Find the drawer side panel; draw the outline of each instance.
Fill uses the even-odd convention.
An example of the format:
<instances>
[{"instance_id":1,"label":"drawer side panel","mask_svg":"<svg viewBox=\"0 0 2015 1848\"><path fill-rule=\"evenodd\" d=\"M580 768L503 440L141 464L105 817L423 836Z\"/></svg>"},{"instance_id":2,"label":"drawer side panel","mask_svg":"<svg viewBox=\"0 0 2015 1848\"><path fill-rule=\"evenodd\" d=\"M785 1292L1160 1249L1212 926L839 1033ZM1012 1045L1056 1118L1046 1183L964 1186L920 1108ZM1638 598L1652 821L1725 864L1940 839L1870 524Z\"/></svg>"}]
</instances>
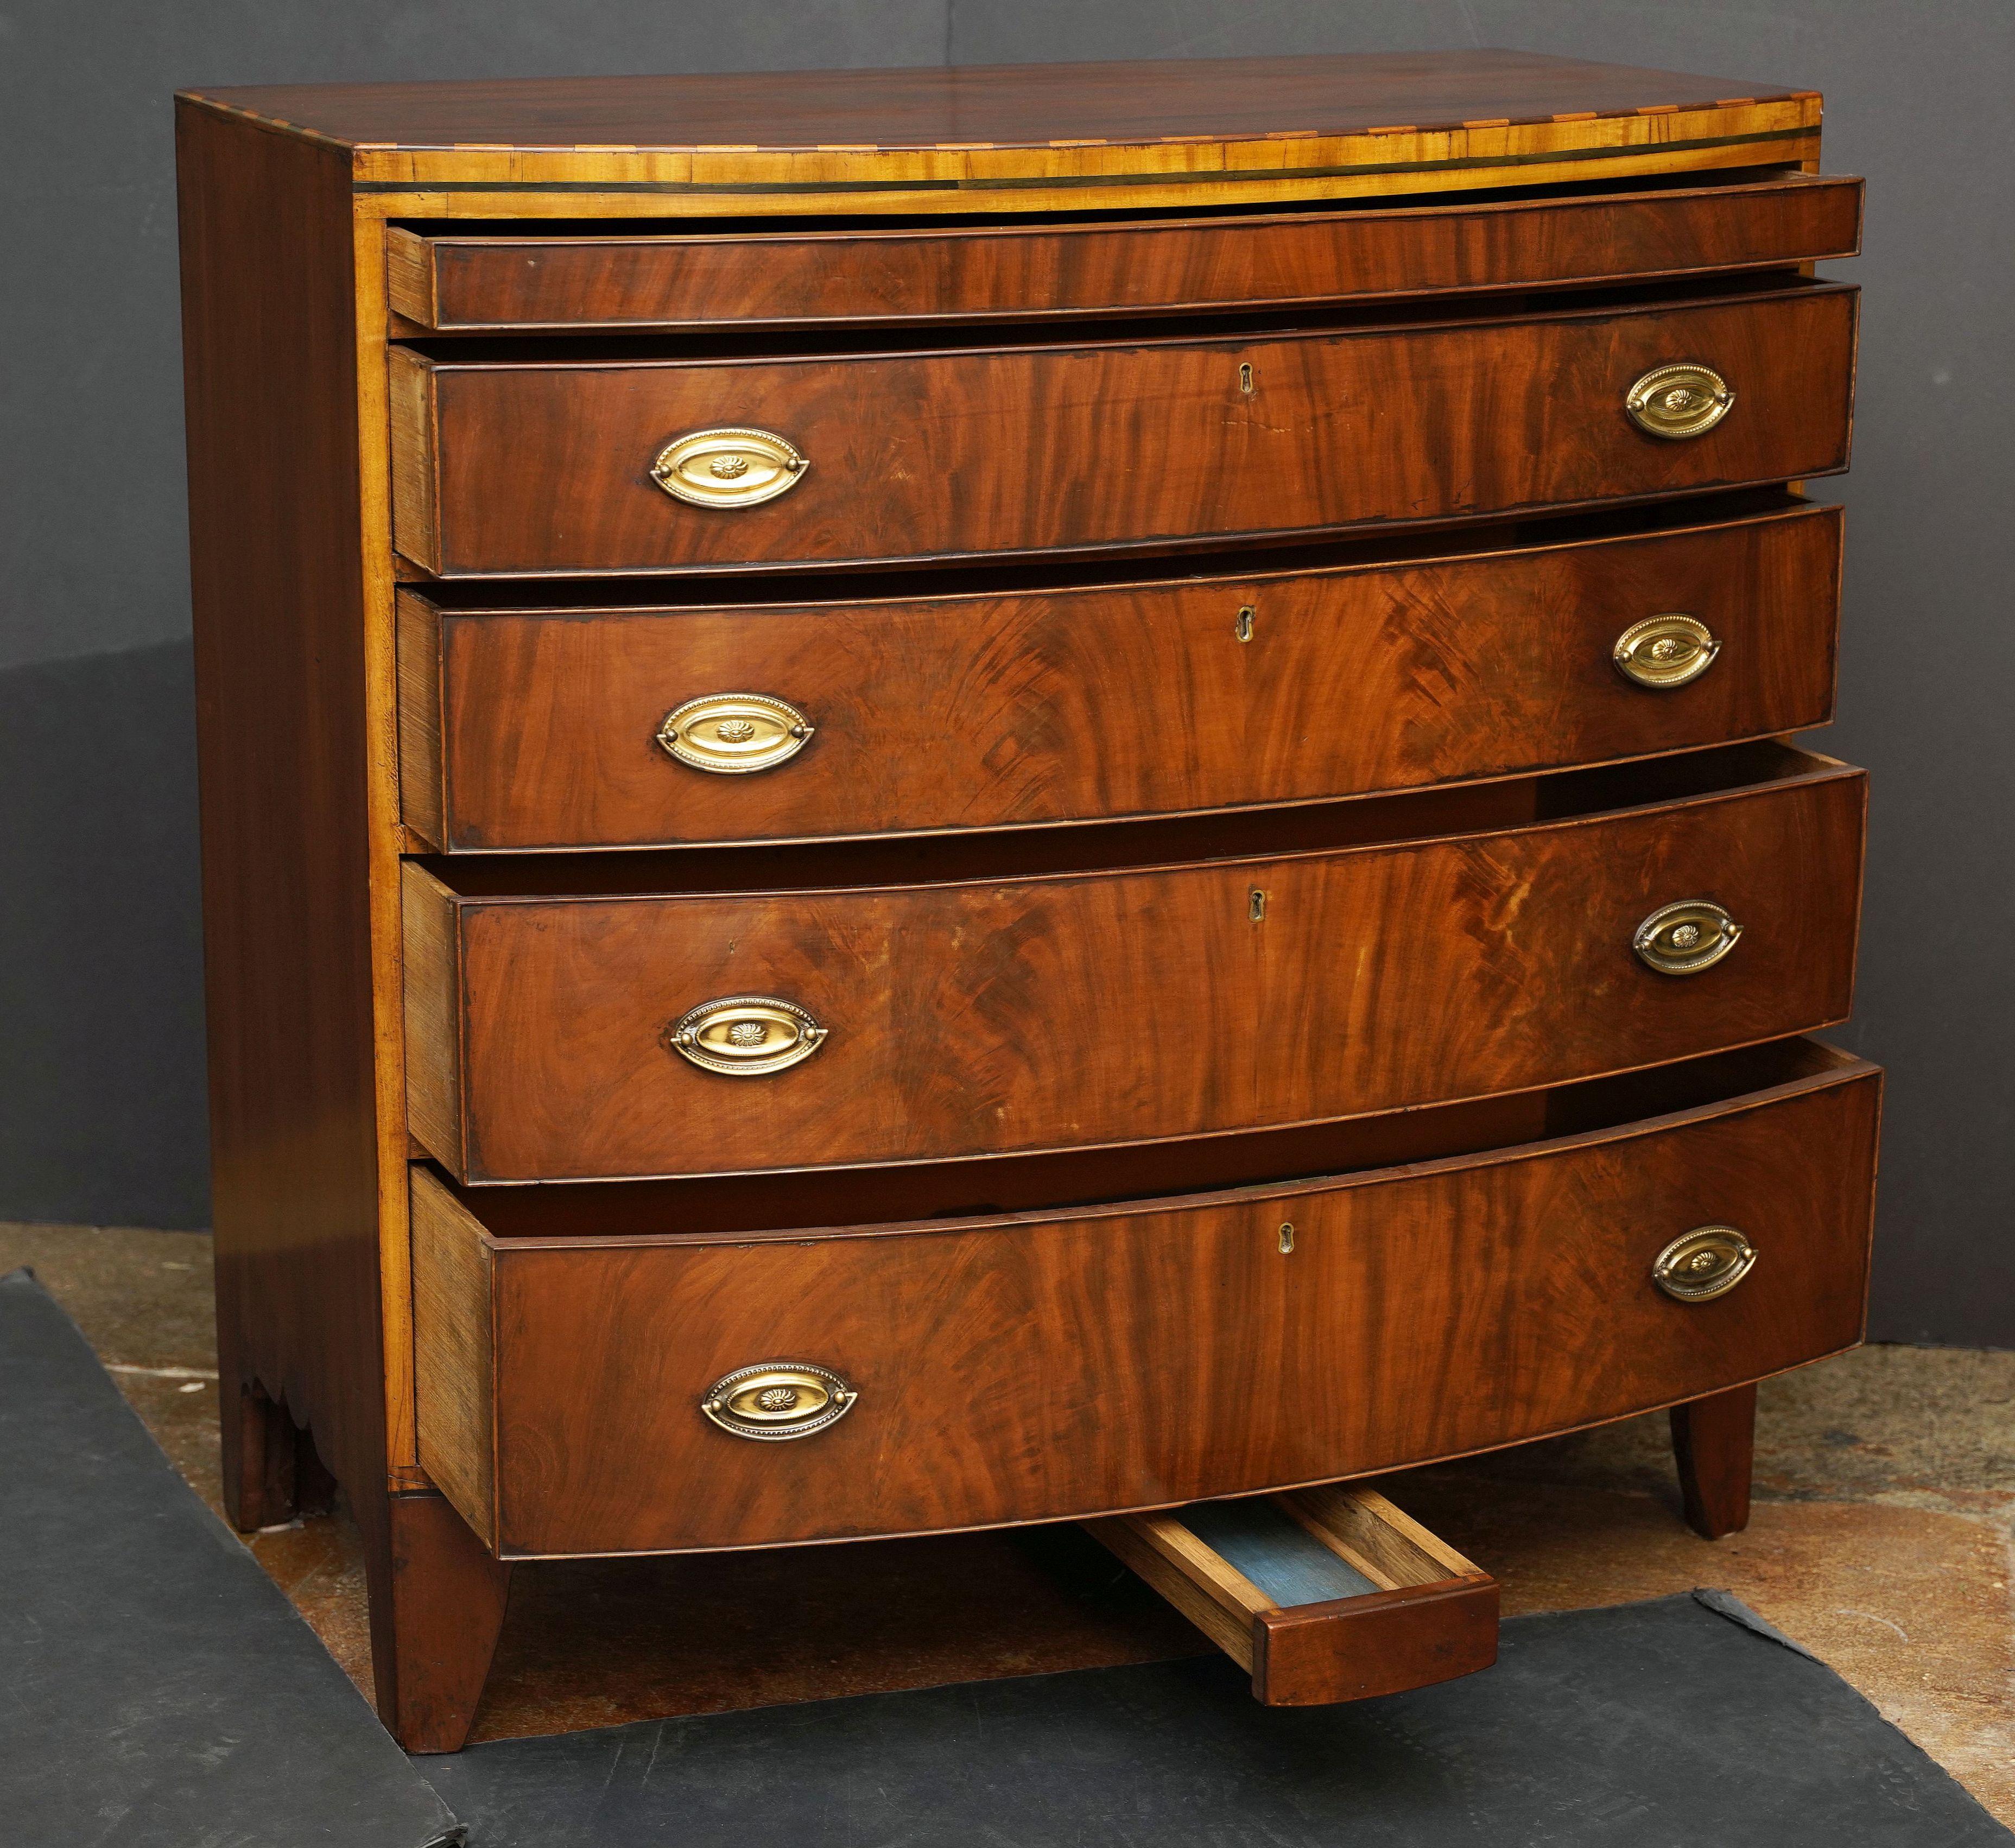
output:
<instances>
[{"instance_id":1,"label":"drawer side panel","mask_svg":"<svg viewBox=\"0 0 2015 1848\"><path fill-rule=\"evenodd\" d=\"M494 1545L496 1533L493 1416L495 1387L491 1318L491 1264L480 1226L439 1183L417 1168L413 1177L411 1220L416 1410L420 1464L486 1543Z\"/></svg>"},{"instance_id":2,"label":"drawer side panel","mask_svg":"<svg viewBox=\"0 0 2015 1848\"><path fill-rule=\"evenodd\" d=\"M401 900L404 938L404 1011L406 1031L405 1068L408 1129L428 1151L454 1169L465 1164L462 1058L465 971L460 915L449 893L421 867L408 861L402 868Z\"/></svg>"}]
</instances>

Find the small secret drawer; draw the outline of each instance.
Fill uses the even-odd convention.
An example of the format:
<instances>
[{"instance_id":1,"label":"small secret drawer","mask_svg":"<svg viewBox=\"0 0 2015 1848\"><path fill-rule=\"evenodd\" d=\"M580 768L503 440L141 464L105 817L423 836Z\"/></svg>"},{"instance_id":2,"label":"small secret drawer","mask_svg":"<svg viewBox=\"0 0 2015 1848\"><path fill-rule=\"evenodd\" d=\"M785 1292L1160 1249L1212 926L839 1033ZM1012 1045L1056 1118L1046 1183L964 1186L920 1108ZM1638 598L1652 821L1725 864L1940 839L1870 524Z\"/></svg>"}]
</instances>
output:
<instances>
[{"instance_id":1,"label":"small secret drawer","mask_svg":"<svg viewBox=\"0 0 2015 1848\"><path fill-rule=\"evenodd\" d=\"M1170 1512L1122 1516L1085 1523L1087 1530L1252 1675L1254 1696L1266 1706L1324 1705L1395 1692L1457 1678L1489 1667L1496 1660L1500 1595L1496 1581L1374 1491L1338 1486L1268 1497L1200 1503Z\"/></svg>"}]
</instances>

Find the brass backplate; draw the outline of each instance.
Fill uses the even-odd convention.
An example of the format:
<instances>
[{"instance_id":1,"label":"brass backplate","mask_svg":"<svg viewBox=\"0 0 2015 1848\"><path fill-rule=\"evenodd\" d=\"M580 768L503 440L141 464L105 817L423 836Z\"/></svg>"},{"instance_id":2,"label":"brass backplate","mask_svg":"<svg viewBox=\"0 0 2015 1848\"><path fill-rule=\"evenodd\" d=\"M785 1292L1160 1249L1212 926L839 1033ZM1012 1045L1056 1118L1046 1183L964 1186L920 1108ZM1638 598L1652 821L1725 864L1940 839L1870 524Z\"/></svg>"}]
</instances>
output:
<instances>
[{"instance_id":1,"label":"brass backplate","mask_svg":"<svg viewBox=\"0 0 2015 1848\"><path fill-rule=\"evenodd\" d=\"M1716 1225L1697 1228L1669 1242L1654 1259L1651 1275L1658 1288L1677 1300L1690 1303L1711 1300L1732 1290L1748 1273L1756 1261L1756 1251L1743 1233L1731 1226Z\"/></svg>"},{"instance_id":2,"label":"brass backplate","mask_svg":"<svg viewBox=\"0 0 2015 1848\"><path fill-rule=\"evenodd\" d=\"M736 1436L757 1441L778 1441L806 1437L829 1427L850 1410L858 1397L857 1391L835 1372L810 1363L770 1362L744 1367L726 1375L708 1388L700 1403L701 1412L720 1428Z\"/></svg>"},{"instance_id":3,"label":"brass backplate","mask_svg":"<svg viewBox=\"0 0 2015 1848\"><path fill-rule=\"evenodd\" d=\"M1666 612L1647 618L1627 626L1614 644L1613 659L1620 673L1638 685L1654 690L1668 690L1685 685L1704 673L1719 653L1721 644L1704 624L1693 616L1679 612Z\"/></svg>"},{"instance_id":4,"label":"brass backplate","mask_svg":"<svg viewBox=\"0 0 2015 1848\"><path fill-rule=\"evenodd\" d=\"M687 701L667 712L656 735L658 744L673 759L695 769L718 774L745 774L774 768L796 755L814 734L814 728L801 709L780 698L761 694L735 693L703 696Z\"/></svg>"},{"instance_id":5,"label":"brass backplate","mask_svg":"<svg viewBox=\"0 0 2015 1848\"><path fill-rule=\"evenodd\" d=\"M1624 407L1634 422L1651 435L1676 441L1705 434L1724 418L1734 404L1735 393L1712 368L1694 362L1677 362L1656 367L1636 379L1626 394Z\"/></svg>"},{"instance_id":6,"label":"brass backplate","mask_svg":"<svg viewBox=\"0 0 2015 1848\"><path fill-rule=\"evenodd\" d=\"M737 1077L762 1076L781 1071L811 1056L827 1037L828 1030L798 1005L774 996L740 996L713 999L695 1007L666 1029L665 1039L669 1048L701 1069Z\"/></svg>"},{"instance_id":7,"label":"brass backplate","mask_svg":"<svg viewBox=\"0 0 2015 1848\"><path fill-rule=\"evenodd\" d=\"M801 479L810 462L787 440L770 431L724 426L693 432L677 439L660 450L651 465L650 475L666 493L681 501L705 507L732 508L756 505L785 493Z\"/></svg>"},{"instance_id":8,"label":"brass backplate","mask_svg":"<svg viewBox=\"0 0 2015 1848\"><path fill-rule=\"evenodd\" d=\"M1632 947L1641 960L1661 974L1676 976L1695 974L1715 964L1729 953L1742 935L1742 928L1720 905L1703 899L1688 899L1663 906L1645 918L1633 934Z\"/></svg>"}]
</instances>

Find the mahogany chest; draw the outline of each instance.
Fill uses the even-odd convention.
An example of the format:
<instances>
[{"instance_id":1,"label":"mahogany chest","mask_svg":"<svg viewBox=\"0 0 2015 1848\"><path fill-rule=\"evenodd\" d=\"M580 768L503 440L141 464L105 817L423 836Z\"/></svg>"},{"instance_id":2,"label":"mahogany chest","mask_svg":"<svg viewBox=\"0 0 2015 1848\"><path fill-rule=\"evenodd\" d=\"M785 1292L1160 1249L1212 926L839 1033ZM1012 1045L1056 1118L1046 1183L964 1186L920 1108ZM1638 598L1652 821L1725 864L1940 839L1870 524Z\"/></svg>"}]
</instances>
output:
<instances>
[{"instance_id":1,"label":"mahogany chest","mask_svg":"<svg viewBox=\"0 0 2015 1848\"><path fill-rule=\"evenodd\" d=\"M1689 1519L1711 1537L1746 1520L1755 1381L1861 1338L1880 1075L1807 1037L1851 1010L1865 807L1861 773L1788 741L1832 716L1841 515L1800 486L1848 463L1857 298L1812 267L1858 248L1860 184L1820 174L1816 94L1505 52L1210 63L240 90L185 95L178 113L226 1484L241 1526L278 1520L332 1473L365 1536L379 1710L410 1748L453 1750L467 1736L517 1561L741 1548L1080 1520L1245 1665L1273 1704L1381 1693L1485 1667L1495 1652L1495 1585L1357 1478L1670 1406Z\"/></svg>"}]
</instances>

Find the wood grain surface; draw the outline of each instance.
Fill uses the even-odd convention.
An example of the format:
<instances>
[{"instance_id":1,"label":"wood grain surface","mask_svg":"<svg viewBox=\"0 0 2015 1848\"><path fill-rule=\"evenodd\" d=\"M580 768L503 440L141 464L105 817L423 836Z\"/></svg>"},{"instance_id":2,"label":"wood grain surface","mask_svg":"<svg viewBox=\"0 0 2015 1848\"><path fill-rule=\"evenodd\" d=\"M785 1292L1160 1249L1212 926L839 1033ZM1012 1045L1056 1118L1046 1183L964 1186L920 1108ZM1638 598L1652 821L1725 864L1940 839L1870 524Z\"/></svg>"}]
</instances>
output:
<instances>
[{"instance_id":1,"label":"wood grain surface","mask_svg":"<svg viewBox=\"0 0 2015 1848\"><path fill-rule=\"evenodd\" d=\"M427 235L396 225L386 231L390 308L411 326L444 332L553 328L673 328L1166 313L1641 279L1788 264L1855 254L1859 243L1861 181L1777 173L1754 181L1579 196L1508 197L1428 207L1036 225L1011 221L943 226L575 235L452 229Z\"/></svg>"},{"instance_id":2,"label":"wood grain surface","mask_svg":"<svg viewBox=\"0 0 2015 1848\"><path fill-rule=\"evenodd\" d=\"M178 115L192 569L201 795L209 1090L221 1392L227 1455L242 1456L239 1387L253 1383L314 1432L323 1459L354 1498L368 1540L385 1487L386 1448L379 1288L374 1060L365 823L366 750L348 178L332 153L185 109Z\"/></svg>"},{"instance_id":3,"label":"wood grain surface","mask_svg":"<svg viewBox=\"0 0 2015 1848\"><path fill-rule=\"evenodd\" d=\"M497 1509L471 1511L513 1556L720 1548L1083 1516L1372 1473L1704 1396L1852 1344L1861 1333L1879 1079L1873 1068L1835 1055L1823 1071L1691 1111L1539 1145L1279 1188L754 1243L673 1225L663 1237L493 1240L438 1181L416 1172L416 1236L490 1244L491 1297L471 1296L465 1315L493 1317ZM711 1382L737 1366L795 1358L835 1369L860 1394L846 1417L808 1439L757 1444L720 1431L697 1408ZM1651 1283L1653 1258L1677 1233L1710 1222L1740 1225L1760 1254L1740 1287L1707 1304L1676 1302Z\"/></svg>"},{"instance_id":4,"label":"wood grain surface","mask_svg":"<svg viewBox=\"0 0 2015 1848\"><path fill-rule=\"evenodd\" d=\"M408 919L458 946L459 992L408 992L409 1069L417 1097L458 1094L461 1121L447 1129L415 1112L414 1129L459 1179L493 1181L612 1177L909 1161L1201 1135L1377 1111L1568 1081L1808 1030L1844 1017L1850 1007L1865 795L1861 773L1775 746L1732 755L1776 765L1774 780L1476 834L1101 873L898 887L559 899L465 898L418 866L408 867ZM729 1077L693 1068L664 1044L666 1027L701 1002L738 995L778 995L809 1010L831 1036L807 1061L765 1077ZM1632 953L1631 933L1654 907L1687 897L1724 904L1747 933L1722 963L1691 978L1656 974ZM1245 852L1265 853L1256 823Z\"/></svg>"},{"instance_id":5,"label":"wood grain surface","mask_svg":"<svg viewBox=\"0 0 2015 1848\"><path fill-rule=\"evenodd\" d=\"M189 95L198 107L347 151L361 199L393 215L568 216L703 214L950 213L1155 209L1359 196L1760 165L1814 167L1822 111L1817 92L1499 51L1024 66L225 89Z\"/></svg>"},{"instance_id":6,"label":"wood grain surface","mask_svg":"<svg viewBox=\"0 0 2015 1848\"><path fill-rule=\"evenodd\" d=\"M789 839L987 827L1314 800L1643 755L1823 725L1831 717L1841 520L1838 508L1789 501L1771 511L1572 543L1505 535L1435 558L993 594L644 607L439 607L410 587L400 602L401 773L408 826L449 852ZM781 767L752 775L716 775L677 762L656 741L666 712L690 697L759 691L796 703L817 728L809 745ZM1723 643L1714 666L1685 687L1652 691L1625 680L1611 659L1617 635L1639 619L1675 609L1697 615Z\"/></svg>"},{"instance_id":7,"label":"wood grain surface","mask_svg":"<svg viewBox=\"0 0 2015 1848\"><path fill-rule=\"evenodd\" d=\"M207 1011L221 1417L234 1520L245 1527L288 1517L304 1462L317 1460L339 1479L361 1535L372 1597L372 1660L379 1713L401 1734L429 1700L426 1649L408 1646L415 1624L454 1625L469 1576L450 1571L422 1594L426 1553L408 1563L388 1484L387 1381L404 1372L409 1356L386 1351L381 1290L379 1071L373 996L368 796L373 719L368 692L351 206L347 163L332 150L185 106L177 119L196 673L202 813Z\"/></svg>"},{"instance_id":8,"label":"wood grain surface","mask_svg":"<svg viewBox=\"0 0 2015 1848\"><path fill-rule=\"evenodd\" d=\"M1048 146L1058 141L1159 142L1165 138L1270 138L1374 130L1397 124L1439 129L1551 119L1562 113L1616 115L1813 95L1781 86L1497 49L1284 57L458 81L447 82L296 84L222 88L204 92L222 104L340 142L429 149L465 144L537 149L592 144L602 149L699 146L727 152Z\"/></svg>"},{"instance_id":9,"label":"wood grain surface","mask_svg":"<svg viewBox=\"0 0 2015 1848\"><path fill-rule=\"evenodd\" d=\"M393 404L396 540L408 558L442 576L699 570L1159 547L1587 504L1827 474L1848 461L1856 292L1842 285L1806 284L1780 290L1628 307L1560 308L1515 317L1242 337L1166 336L995 350L736 359L447 359L395 349ZM810 460L796 486L752 508L699 507L672 499L648 472L663 447L685 433L723 425L777 432ZM1714 365L1737 393L1734 409L1705 436L1676 442L1645 434L1624 412L1627 390L1649 368L1683 359Z\"/></svg>"},{"instance_id":10,"label":"wood grain surface","mask_svg":"<svg viewBox=\"0 0 2015 1848\"><path fill-rule=\"evenodd\" d=\"M1479 1572L1462 1579L1263 1613L1254 1621L1260 1642L1254 1680L1255 1695L1266 1706L1290 1706L1334 1704L1435 1685L1488 1668L1497 1660L1500 1595L1496 1582Z\"/></svg>"}]
</instances>

